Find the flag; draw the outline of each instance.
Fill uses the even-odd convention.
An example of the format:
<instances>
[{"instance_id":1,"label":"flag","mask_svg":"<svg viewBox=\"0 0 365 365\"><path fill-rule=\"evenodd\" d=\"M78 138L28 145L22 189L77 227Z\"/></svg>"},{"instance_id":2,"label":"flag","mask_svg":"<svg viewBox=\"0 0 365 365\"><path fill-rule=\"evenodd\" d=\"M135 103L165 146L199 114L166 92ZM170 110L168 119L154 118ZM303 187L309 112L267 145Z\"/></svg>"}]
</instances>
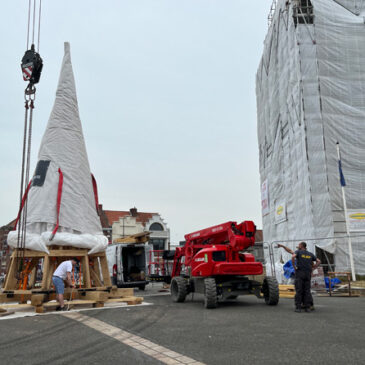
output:
<instances>
[{"instance_id":1,"label":"flag","mask_svg":"<svg viewBox=\"0 0 365 365\"><path fill-rule=\"evenodd\" d=\"M346 184L342 169L342 166L340 158L338 161L339 171L340 179L340 183L342 187L346 186Z\"/></svg>"}]
</instances>

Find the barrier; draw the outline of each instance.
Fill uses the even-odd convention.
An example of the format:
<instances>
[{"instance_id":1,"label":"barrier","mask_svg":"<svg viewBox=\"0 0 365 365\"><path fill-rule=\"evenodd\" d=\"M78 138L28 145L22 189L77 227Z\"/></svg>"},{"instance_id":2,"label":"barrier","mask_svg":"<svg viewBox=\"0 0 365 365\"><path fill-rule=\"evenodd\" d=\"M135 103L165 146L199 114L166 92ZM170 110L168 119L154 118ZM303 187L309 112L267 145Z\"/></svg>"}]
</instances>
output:
<instances>
[{"instance_id":1,"label":"barrier","mask_svg":"<svg viewBox=\"0 0 365 365\"><path fill-rule=\"evenodd\" d=\"M339 235L328 237L318 237L296 238L288 240L275 240L270 242L271 250L271 254L275 263L279 262L281 257L285 262L291 258L291 255L282 250L278 252L277 244L282 244L295 251L298 244L303 241L307 243L308 250L314 253L317 246L321 251L325 259L322 264L325 274L329 271L342 271L344 272L351 271L351 265L348 251L349 237L351 240L353 251L357 253L354 257L354 267L356 275L365 275L365 268L363 264L365 261L365 233L354 233L350 235ZM331 251L335 254L334 261L329 257L332 255Z\"/></svg>"}]
</instances>

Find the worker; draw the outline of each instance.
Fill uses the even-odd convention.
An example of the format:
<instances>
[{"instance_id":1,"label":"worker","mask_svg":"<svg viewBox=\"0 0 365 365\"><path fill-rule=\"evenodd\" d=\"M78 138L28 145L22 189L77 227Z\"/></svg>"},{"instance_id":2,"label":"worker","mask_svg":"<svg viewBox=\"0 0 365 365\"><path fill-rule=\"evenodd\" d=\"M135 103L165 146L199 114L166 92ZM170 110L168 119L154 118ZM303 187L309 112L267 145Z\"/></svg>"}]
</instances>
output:
<instances>
[{"instance_id":1,"label":"worker","mask_svg":"<svg viewBox=\"0 0 365 365\"><path fill-rule=\"evenodd\" d=\"M311 275L312 271L316 269L321 263L319 259L312 253L306 250L307 246L305 242L300 242L298 246L298 250L295 251L292 256L292 264L294 268L295 272L295 288L296 292L295 299L295 312L301 312L301 307L303 302L305 311L309 313L312 299L310 289L311 291ZM315 263L313 266L313 262Z\"/></svg>"},{"instance_id":2,"label":"worker","mask_svg":"<svg viewBox=\"0 0 365 365\"><path fill-rule=\"evenodd\" d=\"M59 304L59 306L55 309L58 311L63 311L67 310L64 304L64 281L68 287L73 288L74 286L71 279L71 274L72 270L79 261L77 258L72 258L71 260L67 260L62 262L57 268L53 274L52 279L56 292L56 298Z\"/></svg>"},{"instance_id":3,"label":"worker","mask_svg":"<svg viewBox=\"0 0 365 365\"><path fill-rule=\"evenodd\" d=\"M316 310L315 309L312 295L310 289L309 292L309 309L312 311ZM293 255L294 253L295 252L288 247L284 245L280 244L278 244L278 248L282 248L290 254ZM304 304L304 292L302 298L301 303L301 307L306 308ZM314 263L312 260L312 272L314 269ZM299 244L297 247L298 251L299 249ZM316 268L318 266L317 264ZM293 266L294 268L294 265ZM295 277L295 274L294 275Z\"/></svg>"}]
</instances>

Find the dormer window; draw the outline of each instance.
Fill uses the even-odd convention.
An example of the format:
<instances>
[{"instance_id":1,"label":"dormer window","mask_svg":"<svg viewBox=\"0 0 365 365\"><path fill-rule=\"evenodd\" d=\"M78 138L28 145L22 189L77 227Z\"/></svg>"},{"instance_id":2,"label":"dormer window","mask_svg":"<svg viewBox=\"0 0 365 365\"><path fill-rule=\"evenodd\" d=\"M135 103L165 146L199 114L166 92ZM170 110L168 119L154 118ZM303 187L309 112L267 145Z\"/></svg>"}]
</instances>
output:
<instances>
[{"instance_id":1,"label":"dormer window","mask_svg":"<svg viewBox=\"0 0 365 365\"><path fill-rule=\"evenodd\" d=\"M156 222L152 224L149 228L150 231L162 231L164 230L163 226L159 223Z\"/></svg>"}]
</instances>

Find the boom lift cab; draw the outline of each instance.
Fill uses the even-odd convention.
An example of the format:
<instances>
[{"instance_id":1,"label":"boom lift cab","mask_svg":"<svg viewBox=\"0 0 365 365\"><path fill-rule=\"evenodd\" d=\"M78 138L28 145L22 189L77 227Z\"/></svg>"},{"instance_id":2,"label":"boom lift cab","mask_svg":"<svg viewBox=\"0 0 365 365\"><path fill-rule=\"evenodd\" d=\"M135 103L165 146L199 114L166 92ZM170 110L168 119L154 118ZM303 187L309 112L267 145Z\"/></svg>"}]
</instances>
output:
<instances>
[{"instance_id":1,"label":"boom lift cab","mask_svg":"<svg viewBox=\"0 0 365 365\"><path fill-rule=\"evenodd\" d=\"M228 222L185 235L186 242L185 246L176 248L172 272L171 289L172 299L176 302L183 302L187 294L194 292L205 294L205 308L216 308L219 299L234 299L243 294L253 294L260 298L264 298L266 303L270 305L276 305L279 300L279 294L278 283L274 277L265 277L263 282L250 279L249 275L263 275L262 263L256 262L253 254L241 252L254 245L256 228L252 221L245 221L239 224L235 222Z\"/></svg>"}]
</instances>

